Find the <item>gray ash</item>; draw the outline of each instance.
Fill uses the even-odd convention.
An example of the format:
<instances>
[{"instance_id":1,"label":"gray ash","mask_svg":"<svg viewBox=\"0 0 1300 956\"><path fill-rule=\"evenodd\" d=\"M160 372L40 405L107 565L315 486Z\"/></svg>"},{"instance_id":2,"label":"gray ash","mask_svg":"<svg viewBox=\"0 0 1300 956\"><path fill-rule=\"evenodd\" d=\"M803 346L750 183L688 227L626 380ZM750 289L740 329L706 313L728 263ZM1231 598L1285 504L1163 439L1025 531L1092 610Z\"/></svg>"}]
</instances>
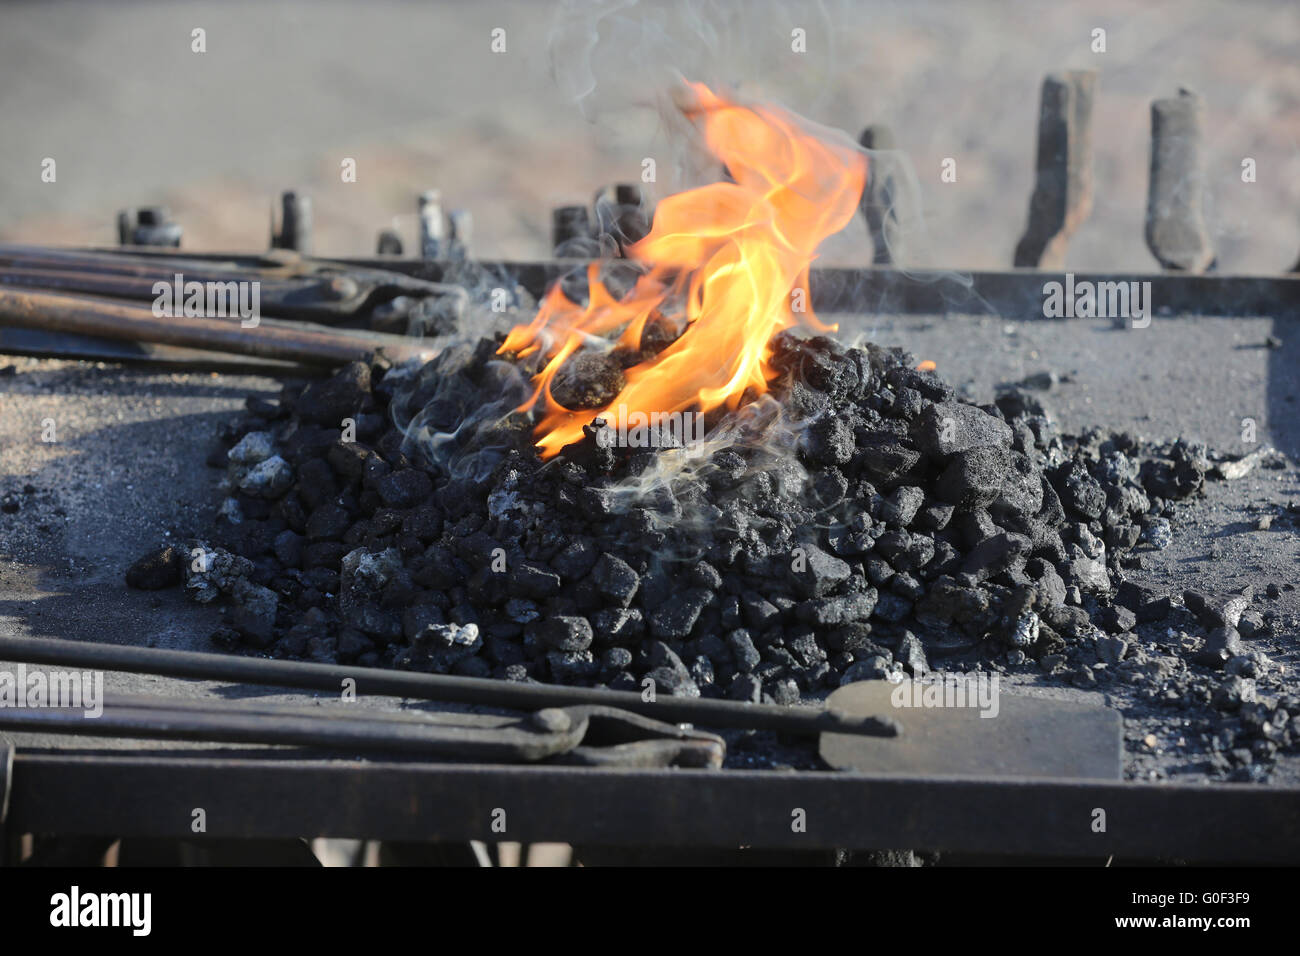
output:
<instances>
[{"instance_id":1,"label":"gray ash","mask_svg":"<svg viewBox=\"0 0 1300 956\"><path fill-rule=\"evenodd\" d=\"M284 657L638 690L649 677L659 693L792 703L852 680L925 672L941 658L1040 668L1083 686L1145 680L1213 707L1248 714L1261 750L1297 744L1294 698L1268 706L1242 700L1240 683L1268 671L1268 659L1242 646L1240 630L1269 627L1256 613L1155 594L1124 579L1144 548L1168 540L1176 501L1200 492L1209 466L1204 448L1183 441L1153 448L1126 434L1061 435L1033 390L1010 388L985 407L967 403L904 352L784 335L774 342L772 394L784 441L734 428L685 469L664 469L666 451L604 446L594 435L544 463L532 447L531 420L511 411L527 393L525 378L486 341L449 350L419 371L352 364L327 381L285 389L280 403L258 403L223 435L232 493L204 546L218 555L213 572L189 572L187 585L200 600L228 595L233 609L216 641ZM1205 641L1189 636L1175 667L1143 649L1136 627L1199 628ZM356 423L352 441L339 440L344 417Z\"/></svg>"}]
</instances>

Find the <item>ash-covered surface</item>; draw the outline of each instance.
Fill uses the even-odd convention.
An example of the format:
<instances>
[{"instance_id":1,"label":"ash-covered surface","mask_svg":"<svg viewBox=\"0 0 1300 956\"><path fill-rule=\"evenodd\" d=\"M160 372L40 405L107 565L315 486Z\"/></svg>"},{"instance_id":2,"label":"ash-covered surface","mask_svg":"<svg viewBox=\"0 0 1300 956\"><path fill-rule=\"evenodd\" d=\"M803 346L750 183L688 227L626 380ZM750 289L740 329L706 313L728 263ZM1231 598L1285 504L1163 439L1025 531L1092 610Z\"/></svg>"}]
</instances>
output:
<instances>
[{"instance_id":1,"label":"ash-covered surface","mask_svg":"<svg viewBox=\"0 0 1300 956\"><path fill-rule=\"evenodd\" d=\"M416 373L353 365L328 382L286 390L281 403L255 400L209 463L226 466L231 494L211 535L132 573L139 584L162 586L181 580L199 602L229 601L229 613L213 640L281 656L641 690L649 678L658 692L796 703L852 680L978 667L1113 696L1131 709L1164 709L1177 730L1184 769L1243 779L1266 777L1278 750L1296 750L1299 706L1286 670L1261 649L1280 623L1268 607L1290 582L1233 593L1161 590L1130 579L1148 554L1166 549L1179 523L1178 502L1200 494L1215 465L1195 442L1144 443L1129 434L1062 435L1032 388L1006 388L986 407L959 401L951 388L896 350L847 350L830 339L783 339L777 348L775 399L698 455L603 446L591 439L550 463L537 460L523 416L501 418L510 369L494 357L495 343L461 346ZM194 573L184 557L196 545L212 557L209 571ZM1143 735L1141 746L1152 752L1175 741ZM356 421L351 441L340 440L339 421ZM1259 469L1284 465L1281 457L1259 456Z\"/></svg>"}]
</instances>

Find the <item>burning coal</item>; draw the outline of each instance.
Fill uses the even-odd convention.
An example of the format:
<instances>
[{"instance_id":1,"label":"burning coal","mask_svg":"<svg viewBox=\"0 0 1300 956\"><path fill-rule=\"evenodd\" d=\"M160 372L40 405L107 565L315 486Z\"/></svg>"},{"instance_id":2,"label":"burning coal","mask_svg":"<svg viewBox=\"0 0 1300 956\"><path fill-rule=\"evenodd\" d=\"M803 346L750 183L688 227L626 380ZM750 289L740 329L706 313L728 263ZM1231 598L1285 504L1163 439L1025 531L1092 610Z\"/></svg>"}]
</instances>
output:
<instances>
[{"instance_id":1,"label":"burning coal","mask_svg":"<svg viewBox=\"0 0 1300 956\"><path fill-rule=\"evenodd\" d=\"M767 391L773 377L770 340L780 331L801 324L823 331L808 305L808 272L820 242L852 221L865 181L867 158L853 146L818 138L791 115L773 107L748 107L726 100L702 84L690 84L678 99L679 108L701 126L707 144L734 179L673 195L659 205L650 234L630 247L629 256L647 269L627 295L616 296L602 280L598 263L588 269L588 302L575 304L558 284L545 299L533 323L513 329L499 351L523 358L539 355L546 363L535 379L536 393L519 410L528 411L540 403L544 413L535 433L543 459L583 438L583 426L592 421L591 409L564 403L554 387L563 370L590 350L611 351L627 362L617 394L595 411L598 415L622 408L624 415L703 413L722 407L730 409ZM681 331L664 349L646 355L647 326L666 324Z\"/></svg>"}]
</instances>

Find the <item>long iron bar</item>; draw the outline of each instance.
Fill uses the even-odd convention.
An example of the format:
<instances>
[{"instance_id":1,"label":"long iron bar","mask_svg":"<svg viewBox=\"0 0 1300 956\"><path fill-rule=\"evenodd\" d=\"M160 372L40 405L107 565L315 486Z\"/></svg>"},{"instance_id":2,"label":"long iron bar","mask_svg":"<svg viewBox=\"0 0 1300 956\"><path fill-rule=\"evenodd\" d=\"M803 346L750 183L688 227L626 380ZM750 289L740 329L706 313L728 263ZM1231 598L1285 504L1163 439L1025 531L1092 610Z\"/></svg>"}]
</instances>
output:
<instances>
[{"instance_id":1,"label":"long iron bar","mask_svg":"<svg viewBox=\"0 0 1300 956\"><path fill-rule=\"evenodd\" d=\"M518 683L486 679L323 664L83 642L12 637L0 637L0 656L32 663L152 674L156 675L341 692L349 681L354 692L525 710L582 705L612 706L666 722L688 722L696 725L761 730L798 735L814 735L827 732L892 737L902 732L899 723L889 716L855 717L827 708L800 708L700 698L656 696L648 700L638 693L603 689Z\"/></svg>"},{"instance_id":2,"label":"long iron bar","mask_svg":"<svg viewBox=\"0 0 1300 956\"><path fill-rule=\"evenodd\" d=\"M11 326L181 346L313 364L336 365L363 358L378 351L397 362L431 359L433 351L402 337L373 333L349 333L304 328L302 324L262 319L256 327L244 328L237 319L172 316L156 317L150 309L77 296L0 287L0 326Z\"/></svg>"},{"instance_id":3,"label":"long iron bar","mask_svg":"<svg viewBox=\"0 0 1300 956\"><path fill-rule=\"evenodd\" d=\"M1043 317L1044 284L1063 281L1065 273L1031 269L993 271L921 269L818 267L810 272L811 305L816 311L879 314L990 315L1013 319L1059 321ZM1159 304L1160 316L1271 316L1300 313L1300 274L1246 275L1133 272L1129 273L1076 273L1075 283L1120 283L1130 291L1134 282L1151 282L1151 300ZM590 265L585 259L528 261L475 261L470 265L491 276L507 276L537 297L559 278ZM439 283L453 269L465 270L465 263L389 258L382 259L350 257L334 261L362 268L382 268Z\"/></svg>"},{"instance_id":4,"label":"long iron bar","mask_svg":"<svg viewBox=\"0 0 1300 956\"><path fill-rule=\"evenodd\" d=\"M77 736L302 746L352 752L369 751L416 753L428 757L460 757L470 753L478 759L509 759L525 748L534 758L558 752L574 742L552 735L508 727L449 725L426 721L341 717L327 719L290 713L264 713L164 706L160 701L147 706L105 706L101 715L91 718L77 708L0 708L0 729L20 732L66 734Z\"/></svg>"}]
</instances>

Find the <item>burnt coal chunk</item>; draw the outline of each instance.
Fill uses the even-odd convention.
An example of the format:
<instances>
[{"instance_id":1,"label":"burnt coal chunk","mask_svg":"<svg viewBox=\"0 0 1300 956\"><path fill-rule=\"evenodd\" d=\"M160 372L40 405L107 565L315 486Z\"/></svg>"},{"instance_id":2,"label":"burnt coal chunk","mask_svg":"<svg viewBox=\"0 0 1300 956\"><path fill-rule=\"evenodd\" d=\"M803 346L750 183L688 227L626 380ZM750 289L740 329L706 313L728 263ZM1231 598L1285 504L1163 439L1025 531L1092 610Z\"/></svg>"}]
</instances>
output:
<instances>
[{"instance_id":1,"label":"burnt coal chunk","mask_svg":"<svg viewBox=\"0 0 1300 956\"><path fill-rule=\"evenodd\" d=\"M741 612L748 627L752 633L763 633L780 621L780 612L778 608L760 594L750 591L744 593L740 596Z\"/></svg>"},{"instance_id":2,"label":"burnt coal chunk","mask_svg":"<svg viewBox=\"0 0 1300 956\"><path fill-rule=\"evenodd\" d=\"M574 411L604 409L618 396L626 383L620 363L613 354L582 350L569 357L558 369L551 383L551 397L564 408Z\"/></svg>"},{"instance_id":3,"label":"burnt coal chunk","mask_svg":"<svg viewBox=\"0 0 1300 956\"><path fill-rule=\"evenodd\" d=\"M849 485L848 481L838 469L833 467L827 467L816 472L812 479L809 497L813 506L820 510L829 509L843 501L848 491Z\"/></svg>"},{"instance_id":4,"label":"burnt coal chunk","mask_svg":"<svg viewBox=\"0 0 1300 956\"><path fill-rule=\"evenodd\" d=\"M598 675L600 666L588 651L551 651L546 654L546 659L552 678L559 683L572 684L584 682L594 679Z\"/></svg>"},{"instance_id":5,"label":"burnt coal chunk","mask_svg":"<svg viewBox=\"0 0 1300 956\"><path fill-rule=\"evenodd\" d=\"M1096 616L1098 623L1105 629L1113 633L1120 633L1131 631L1137 622L1137 617L1134 611L1122 605L1116 605L1101 609Z\"/></svg>"},{"instance_id":6,"label":"burnt coal chunk","mask_svg":"<svg viewBox=\"0 0 1300 956\"><path fill-rule=\"evenodd\" d=\"M587 575L592 569L601 553L590 538L578 537L568 542L550 561L551 567L568 580L577 580Z\"/></svg>"},{"instance_id":7,"label":"burnt coal chunk","mask_svg":"<svg viewBox=\"0 0 1300 956\"><path fill-rule=\"evenodd\" d=\"M873 587L869 589L838 597L815 599L802 602L795 607L795 615L798 620L821 627L826 627L866 621L871 617L878 600L878 593Z\"/></svg>"},{"instance_id":8,"label":"burnt coal chunk","mask_svg":"<svg viewBox=\"0 0 1300 956\"><path fill-rule=\"evenodd\" d=\"M917 528L929 531L940 531L946 528L951 520L956 510L954 505L944 502L934 502L920 509L916 514L914 521Z\"/></svg>"},{"instance_id":9,"label":"burnt coal chunk","mask_svg":"<svg viewBox=\"0 0 1300 956\"><path fill-rule=\"evenodd\" d=\"M1082 462L1075 460L1060 467L1052 477L1052 484L1065 508L1086 520L1094 520L1100 517L1106 505L1106 493L1104 488L1088 471Z\"/></svg>"},{"instance_id":10,"label":"burnt coal chunk","mask_svg":"<svg viewBox=\"0 0 1300 956\"><path fill-rule=\"evenodd\" d=\"M891 624L898 624L907 618L913 611L913 603L893 593L880 593L873 612L874 617Z\"/></svg>"},{"instance_id":11,"label":"burnt coal chunk","mask_svg":"<svg viewBox=\"0 0 1300 956\"><path fill-rule=\"evenodd\" d=\"M1146 461L1141 465L1140 481L1149 495L1166 499L1181 499L1202 490L1209 465L1204 446L1179 440L1172 446L1167 459Z\"/></svg>"},{"instance_id":12,"label":"burnt coal chunk","mask_svg":"<svg viewBox=\"0 0 1300 956\"><path fill-rule=\"evenodd\" d=\"M1133 612L1139 622L1159 621L1165 618L1172 609L1172 602L1168 596L1159 594L1155 589L1130 581L1124 581L1119 586L1115 594L1115 603Z\"/></svg>"},{"instance_id":13,"label":"burnt coal chunk","mask_svg":"<svg viewBox=\"0 0 1300 956\"><path fill-rule=\"evenodd\" d=\"M184 552L180 548L169 544L143 555L128 568L125 575L126 584L133 588L148 590L157 590L173 586L181 582L185 560Z\"/></svg>"},{"instance_id":14,"label":"burnt coal chunk","mask_svg":"<svg viewBox=\"0 0 1300 956\"><path fill-rule=\"evenodd\" d=\"M886 351L872 345L867 347L873 364L877 368L885 383L896 392L907 387L918 391L930 402L941 402L949 400L953 393L951 388L933 373L919 370L913 357L897 349Z\"/></svg>"},{"instance_id":15,"label":"burnt coal chunk","mask_svg":"<svg viewBox=\"0 0 1300 956\"><path fill-rule=\"evenodd\" d=\"M642 611L638 608L607 608L595 612L590 619L596 639L601 643L623 646L632 646L641 640L645 632L645 624Z\"/></svg>"},{"instance_id":16,"label":"burnt coal chunk","mask_svg":"<svg viewBox=\"0 0 1300 956\"><path fill-rule=\"evenodd\" d=\"M528 626L527 631L539 644L563 652L578 652L587 650L592 644L594 635L591 623L585 617L557 615L542 619Z\"/></svg>"},{"instance_id":17,"label":"burnt coal chunk","mask_svg":"<svg viewBox=\"0 0 1300 956\"><path fill-rule=\"evenodd\" d=\"M1042 475L1026 455L1012 451L1009 455L1009 464L998 496L989 508L996 519L1005 516L1024 519L1037 514L1043 505Z\"/></svg>"},{"instance_id":18,"label":"burnt coal chunk","mask_svg":"<svg viewBox=\"0 0 1300 956\"><path fill-rule=\"evenodd\" d=\"M887 560L895 571L912 571L924 566L934 557L935 547L933 539L921 533L913 534L903 530L893 530L882 534L876 541L875 552Z\"/></svg>"},{"instance_id":19,"label":"burnt coal chunk","mask_svg":"<svg viewBox=\"0 0 1300 956\"><path fill-rule=\"evenodd\" d=\"M1196 657L1196 662L1212 669L1222 669L1229 659L1245 652L1239 633L1235 628L1227 626L1213 628L1207 636L1205 644Z\"/></svg>"},{"instance_id":20,"label":"burnt coal chunk","mask_svg":"<svg viewBox=\"0 0 1300 956\"><path fill-rule=\"evenodd\" d=\"M286 529L278 534L274 540L273 545L274 554L281 565L287 568L297 568L301 566L304 541L303 537L290 529Z\"/></svg>"},{"instance_id":21,"label":"burnt coal chunk","mask_svg":"<svg viewBox=\"0 0 1300 956\"><path fill-rule=\"evenodd\" d=\"M784 331L773 339L771 364L776 370L788 373L797 381L803 382L834 399L841 399L856 395L863 384L859 363L837 342L824 336L803 339Z\"/></svg>"},{"instance_id":22,"label":"burnt coal chunk","mask_svg":"<svg viewBox=\"0 0 1300 956\"><path fill-rule=\"evenodd\" d=\"M786 578L796 592L806 598L822 597L849 578L852 571L846 562L824 551L815 544L807 543L795 549L786 565Z\"/></svg>"},{"instance_id":23,"label":"burnt coal chunk","mask_svg":"<svg viewBox=\"0 0 1300 956\"><path fill-rule=\"evenodd\" d=\"M735 629L727 634L726 641L738 671L742 673L750 673L760 663L761 657L748 631L744 629Z\"/></svg>"},{"instance_id":24,"label":"burnt coal chunk","mask_svg":"<svg viewBox=\"0 0 1300 956\"><path fill-rule=\"evenodd\" d=\"M335 441L329 448L326 454L328 463L338 477L346 483L360 482L363 476L366 460L374 453L371 449L358 442Z\"/></svg>"},{"instance_id":25,"label":"burnt coal chunk","mask_svg":"<svg viewBox=\"0 0 1300 956\"><path fill-rule=\"evenodd\" d=\"M310 570L318 568L337 570L344 555L351 549L340 542L330 541L322 541L309 544L303 549L302 564L304 570Z\"/></svg>"},{"instance_id":26,"label":"burnt coal chunk","mask_svg":"<svg viewBox=\"0 0 1300 956\"><path fill-rule=\"evenodd\" d=\"M332 428L301 423L282 442L282 455L297 468L309 461L325 457L332 446L339 440L340 430L337 426Z\"/></svg>"},{"instance_id":27,"label":"burnt coal chunk","mask_svg":"<svg viewBox=\"0 0 1300 956\"><path fill-rule=\"evenodd\" d=\"M651 680L658 692L665 692L671 696L686 697L700 697L700 690L687 669L679 671L670 667L663 666L650 669L645 676Z\"/></svg>"},{"instance_id":28,"label":"burnt coal chunk","mask_svg":"<svg viewBox=\"0 0 1300 956\"><path fill-rule=\"evenodd\" d=\"M861 473L883 488L905 481L921 460L921 454L886 433L876 432L870 434L860 441L858 449L852 460L851 473Z\"/></svg>"},{"instance_id":29,"label":"burnt coal chunk","mask_svg":"<svg viewBox=\"0 0 1300 956\"><path fill-rule=\"evenodd\" d=\"M1009 464L1009 450L992 446L974 448L954 454L948 465L940 475L935 485L936 494L940 499L954 505L960 512L987 506L997 499L1002 487Z\"/></svg>"},{"instance_id":30,"label":"burnt coal chunk","mask_svg":"<svg viewBox=\"0 0 1300 956\"><path fill-rule=\"evenodd\" d=\"M920 488L913 486L900 486L882 498L880 509L880 513L885 522L894 528L904 528L912 524L924 501L924 492Z\"/></svg>"},{"instance_id":31,"label":"burnt coal chunk","mask_svg":"<svg viewBox=\"0 0 1300 956\"><path fill-rule=\"evenodd\" d=\"M426 503L411 510L403 516L401 526L403 533L414 537L423 543L428 544L435 540L441 535L443 528L443 517L437 506L430 503Z\"/></svg>"},{"instance_id":32,"label":"burnt coal chunk","mask_svg":"<svg viewBox=\"0 0 1300 956\"><path fill-rule=\"evenodd\" d=\"M726 692L727 699L744 702L759 703L762 697L762 682L754 673L737 673L727 687Z\"/></svg>"},{"instance_id":33,"label":"burnt coal chunk","mask_svg":"<svg viewBox=\"0 0 1300 956\"><path fill-rule=\"evenodd\" d=\"M680 592L668 603L654 607L649 614L650 631L653 636L665 640L683 640L690 635L701 613L713 596L710 592L701 588L691 588Z\"/></svg>"},{"instance_id":34,"label":"burnt coal chunk","mask_svg":"<svg viewBox=\"0 0 1300 956\"><path fill-rule=\"evenodd\" d=\"M560 576L548 568L532 562L521 562L509 571L509 590L513 593L528 598L543 600L559 594L561 590L561 581ZM483 569L497 578L506 576L494 573L489 565Z\"/></svg>"},{"instance_id":35,"label":"burnt coal chunk","mask_svg":"<svg viewBox=\"0 0 1300 956\"><path fill-rule=\"evenodd\" d=\"M299 466L297 487L298 495L308 509L314 510L337 496L340 490L335 480L334 472L328 462L321 458L312 458L305 461Z\"/></svg>"},{"instance_id":36,"label":"burnt coal chunk","mask_svg":"<svg viewBox=\"0 0 1300 956\"><path fill-rule=\"evenodd\" d=\"M968 553L962 567L963 572L974 576L977 580L982 581L1006 571L1014 566L1024 564L1032 547L1032 541L1026 536L1006 532L1002 532L986 538Z\"/></svg>"},{"instance_id":37,"label":"burnt coal chunk","mask_svg":"<svg viewBox=\"0 0 1300 956\"><path fill-rule=\"evenodd\" d=\"M408 468L394 471L378 479L374 486L384 504L392 508L407 509L426 503L433 493L433 486L430 477L421 470Z\"/></svg>"},{"instance_id":38,"label":"burnt coal chunk","mask_svg":"<svg viewBox=\"0 0 1300 956\"><path fill-rule=\"evenodd\" d=\"M929 405L918 390L904 387L894 391L892 399L884 409L886 414L897 419L910 422L918 418Z\"/></svg>"},{"instance_id":39,"label":"burnt coal chunk","mask_svg":"<svg viewBox=\"0 0 1300 956\"><path fill-rule=\"evenodd\" d=\"M323 504L312 512L306 526L306 532L308 539L315 542L341 539L352 523L352 519L347 510L339 504L331 502Z\"/></svg>"},{"instance_id":40,"label":"burnt coal chunk","mask_svg":"<svg viewBox=\"0 0 1300 956\"><path fill-rule=\"evenodd\" d=\"M325 426L342 427L343 419L351 417L366 409L371 400L371 369L365 362L353 361L344 366L333 376L323 381L310 384L296 400L295 409L303 420Z\"/></svg>"},{"instance_id":41,"label":"burnt coal chunk","mask_svg":"<svg viewBox=\"0 0 1300 956\"><path fill-rule=\"evenodd\" d=\"M591 579L598 593L610 603L619 607L626 607L631 604L641 584L640 576L627 562L610 553L602 553L591 570Z\"/></svg>"},{"instance_id":42,"label":"burnt coal chunk","mask_svg":"<svg viewBox=\"0 0 1300 956\"><path fill-rule=\"evenodd\" d=\"M976 406L960 402L942 402L929 406L921 414L913 435L917 446L928 455L945 461L955 454L983 447L1010 447L1012 440L1012 430L1004 421Z\"/></svg>"}]
</instances>

